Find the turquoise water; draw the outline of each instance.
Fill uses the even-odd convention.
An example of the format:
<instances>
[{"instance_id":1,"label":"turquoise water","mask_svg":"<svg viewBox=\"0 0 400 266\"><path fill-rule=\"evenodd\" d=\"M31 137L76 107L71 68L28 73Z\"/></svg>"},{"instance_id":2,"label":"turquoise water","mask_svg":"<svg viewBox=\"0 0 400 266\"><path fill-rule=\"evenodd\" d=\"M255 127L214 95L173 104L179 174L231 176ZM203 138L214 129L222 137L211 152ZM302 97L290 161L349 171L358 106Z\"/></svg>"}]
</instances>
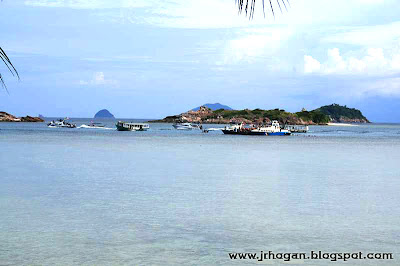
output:
<instances>
[{"instance_id":1,"label":"turquoise water","mask_svg":"<svg viewBox=\"0 0 400 266\"><path fill-rule=\"evenodd\" d=\"M229 259L228 252L307 252L320 249L325 252L392 252L395 259L385 261L357 260L349 261L345 265L400 265L400 125L371 124L353 127L313 126L308 134L283 137L226 136L219 132L175 131L170 124L151 124L148 132L118 132L114 130L74 129L49 129L42 123L0 123L0 265L238 265L271 264L279 265L282 261L234 261ZM340 265L345 263L319 260L291 261L291 265ZM75 120L79 124L89 121ZM106 122L111 128L114 122Z\"/></svg>"}]
</instances>

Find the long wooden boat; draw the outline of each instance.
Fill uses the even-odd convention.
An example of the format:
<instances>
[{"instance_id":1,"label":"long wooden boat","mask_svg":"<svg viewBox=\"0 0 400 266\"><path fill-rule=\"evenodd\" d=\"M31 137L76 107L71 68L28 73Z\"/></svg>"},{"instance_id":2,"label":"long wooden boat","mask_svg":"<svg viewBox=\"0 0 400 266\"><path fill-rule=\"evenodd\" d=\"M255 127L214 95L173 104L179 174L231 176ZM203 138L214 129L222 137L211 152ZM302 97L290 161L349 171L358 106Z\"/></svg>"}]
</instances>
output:
<instances>
[{"instance_id":1,"label":"long wooden boat","mask_svg":"<svg viewBox=\"0 0 400 266\"><path fill-rule=\"evenodd\" d=\"M118 131L146 131L148 128L149 130L149 124L143 123L136 123L119 121L116 123L116 127Z\"/></svg>"}]
</instances>

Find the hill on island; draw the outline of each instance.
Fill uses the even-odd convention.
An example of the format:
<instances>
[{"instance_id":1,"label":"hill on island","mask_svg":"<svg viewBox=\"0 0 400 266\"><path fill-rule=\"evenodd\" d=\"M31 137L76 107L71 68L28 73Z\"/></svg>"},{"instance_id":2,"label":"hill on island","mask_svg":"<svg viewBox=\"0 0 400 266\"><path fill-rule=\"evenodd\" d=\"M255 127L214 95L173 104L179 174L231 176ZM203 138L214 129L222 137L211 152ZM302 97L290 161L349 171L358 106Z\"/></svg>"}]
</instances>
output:
<instances>
[{"instance_id":1,"label":"hill on island","mask_svg":"<svg viewBox=\"0 0 400 266\"><path fill-rule=\"evenodd\" d=\"M164 122L171 123L179 121L182 122L209 123L221 124L236 123L249 123L264 124L269 123L273 120L277 120L282 124L310 125L317 124L326 124L330 122L369 123L368 119L365 118L359 110L334 104L329 106L324 106L311 111L302 110L301 112L292 113L281 109L266 110L258 109L251 110L247 109L241 110L223 110L225 109L212 110L208 107L202 106L196 111L191 110L179 115L168 116L162 120L152 121L153 122Z\"/></svg>"},{"instance_id":2,"label":"hill on island","mask_svg":"<svg viewBox=\"0 0 400 266\"><path fill-rule=\"evenodd\" d=\"M94 118L115 118L114 115L110 113L107 109L103 109L99 111L95 114Z\"/></svg>"},{"instance_id":3,"label":"hill on island","mask_svg":"<svg viewBox=\"0 0 400 266\"><path fill-rule=\"evenodd\" d=\"M333 104L331 105L323 106L317 109L316 110L330 117L332 121L339 122L369 122L367 118L363 115L361 111L354 108L349 108L346 106L341 106L337 104Z\"/></svg>"},{"instance_id":4,"label":"hill on island","mask_svg":"<svg viewBox=\"0 0 400 266\"><path fill-rule=\"evenodd\" d=\"M210 104L212 103L208 103L203 105L201 105L206 107L209 108L214 111L217 110L221 109L228 110L233 110L232 108L226 105L225 105L218 103ZM197 107L191 110L193 111L197 111L201 108L199 107L201 106Z\"/></svg>"}]
</instances>

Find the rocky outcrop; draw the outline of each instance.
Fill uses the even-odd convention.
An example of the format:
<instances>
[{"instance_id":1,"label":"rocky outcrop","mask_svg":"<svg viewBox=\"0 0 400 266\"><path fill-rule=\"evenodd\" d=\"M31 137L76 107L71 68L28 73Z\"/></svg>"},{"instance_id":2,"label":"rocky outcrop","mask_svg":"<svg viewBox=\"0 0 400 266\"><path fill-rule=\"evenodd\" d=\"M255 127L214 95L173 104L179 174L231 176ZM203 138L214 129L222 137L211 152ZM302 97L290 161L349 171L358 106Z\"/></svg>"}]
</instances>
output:
<instances>
[{"instance_id":1,"label":"rocky outcrop","mask_svg":"<svg viewBox=\"0 0 400 266\"><path fill-rule=\"evenodd\" d=\"M5 112L0 112L0 122L19 122L22 120L12 115Z\"/></svg>"},{"instance_id":2,"label":"rocky outcrop","mask_svg":"<svg viewBox=\"0 0 400 266\"><path fill-rule=\"evenodd\" d=\"M202 106L198 109L200 110L195 111L191 110L185 113L182 113L180 116L181 121L184 122L193 122L198 123L196 122L201 122L204 120L205 120L213 114L213 112L210 108L203 106Z\"/></svg>"},{"instance_id":3,"label":"rocky outcrop","mask_svg":"<svg viewBox=\"0 0 400 266\"><path fill-rule=\"evenodd\" d=\"M115 118L113 114L111 114L107 109L103 109L99 111L95 114L94 118L108 118L113 119Z\"/></svg>"},{"instance_id":4,"label":"rocky outcrop","mask_svg":"<svg viewBox=\"0 0 400 266\"><path fill-rule=\"evenodd\" d=\"M0 112L0 122L44 122L44 120L38 117L35 117L27 116L19 118L12 115L8 113L4 112Z\"/></svg>"},{"instance_id":5,"label":"rocky outcrop","mask_svg":"<svg viewBox=\"0 0 400 266\"><path fill-rule=\"evenodd\" d=\"M26 117L21 117L20 120L21 118L21 122L44 122L44 120L42 118L38 117L24 116Z\"/></svg>"},{"instance_id":6,"label":"rocky outcrop","mask_svg":"<svg viewBox=\"0 0 400 266\"><path fill-rule=\"evenodd\" d=\"M370 121L369 120L365 118L366 119L362 118L350 118L342 116L337 119L332 119L332 122L339 123L370 123Z\"/></svg>"}]
</instances>

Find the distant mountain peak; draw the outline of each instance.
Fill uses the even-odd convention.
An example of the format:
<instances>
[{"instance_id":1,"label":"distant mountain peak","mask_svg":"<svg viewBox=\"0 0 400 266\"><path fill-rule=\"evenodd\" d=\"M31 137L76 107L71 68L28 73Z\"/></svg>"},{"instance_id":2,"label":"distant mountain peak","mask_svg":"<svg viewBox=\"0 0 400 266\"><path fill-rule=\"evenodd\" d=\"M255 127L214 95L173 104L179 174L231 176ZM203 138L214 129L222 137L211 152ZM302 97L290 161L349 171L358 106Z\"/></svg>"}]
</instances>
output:
<instances>
[{"instance_id":1,"label":"distant mountain peak","mask_svg":"<svg viewBox=\"0 0 400 266\"><path fill-rule=\"evenodd\" d=\"M225 105L218 103L207 103L203 105L201 105L207 107L214 111L217 110L221 109L228 110L233 110L232 108L226 105ZM201 106L197 107L191 110L193 111L197 111L201 108L199 107Z\"/></svg>"},{"instance_id":2,"label":"distant mountain peak","mask_svg":"<svg viewBox=\"0 0 400 266\"><path fill-rule=\"evenodd\" d=\"M103 109L99 111L95 114L94 118L115 118L114 115L110 113L107 109Z\"/></svg>"}]
</instances>

